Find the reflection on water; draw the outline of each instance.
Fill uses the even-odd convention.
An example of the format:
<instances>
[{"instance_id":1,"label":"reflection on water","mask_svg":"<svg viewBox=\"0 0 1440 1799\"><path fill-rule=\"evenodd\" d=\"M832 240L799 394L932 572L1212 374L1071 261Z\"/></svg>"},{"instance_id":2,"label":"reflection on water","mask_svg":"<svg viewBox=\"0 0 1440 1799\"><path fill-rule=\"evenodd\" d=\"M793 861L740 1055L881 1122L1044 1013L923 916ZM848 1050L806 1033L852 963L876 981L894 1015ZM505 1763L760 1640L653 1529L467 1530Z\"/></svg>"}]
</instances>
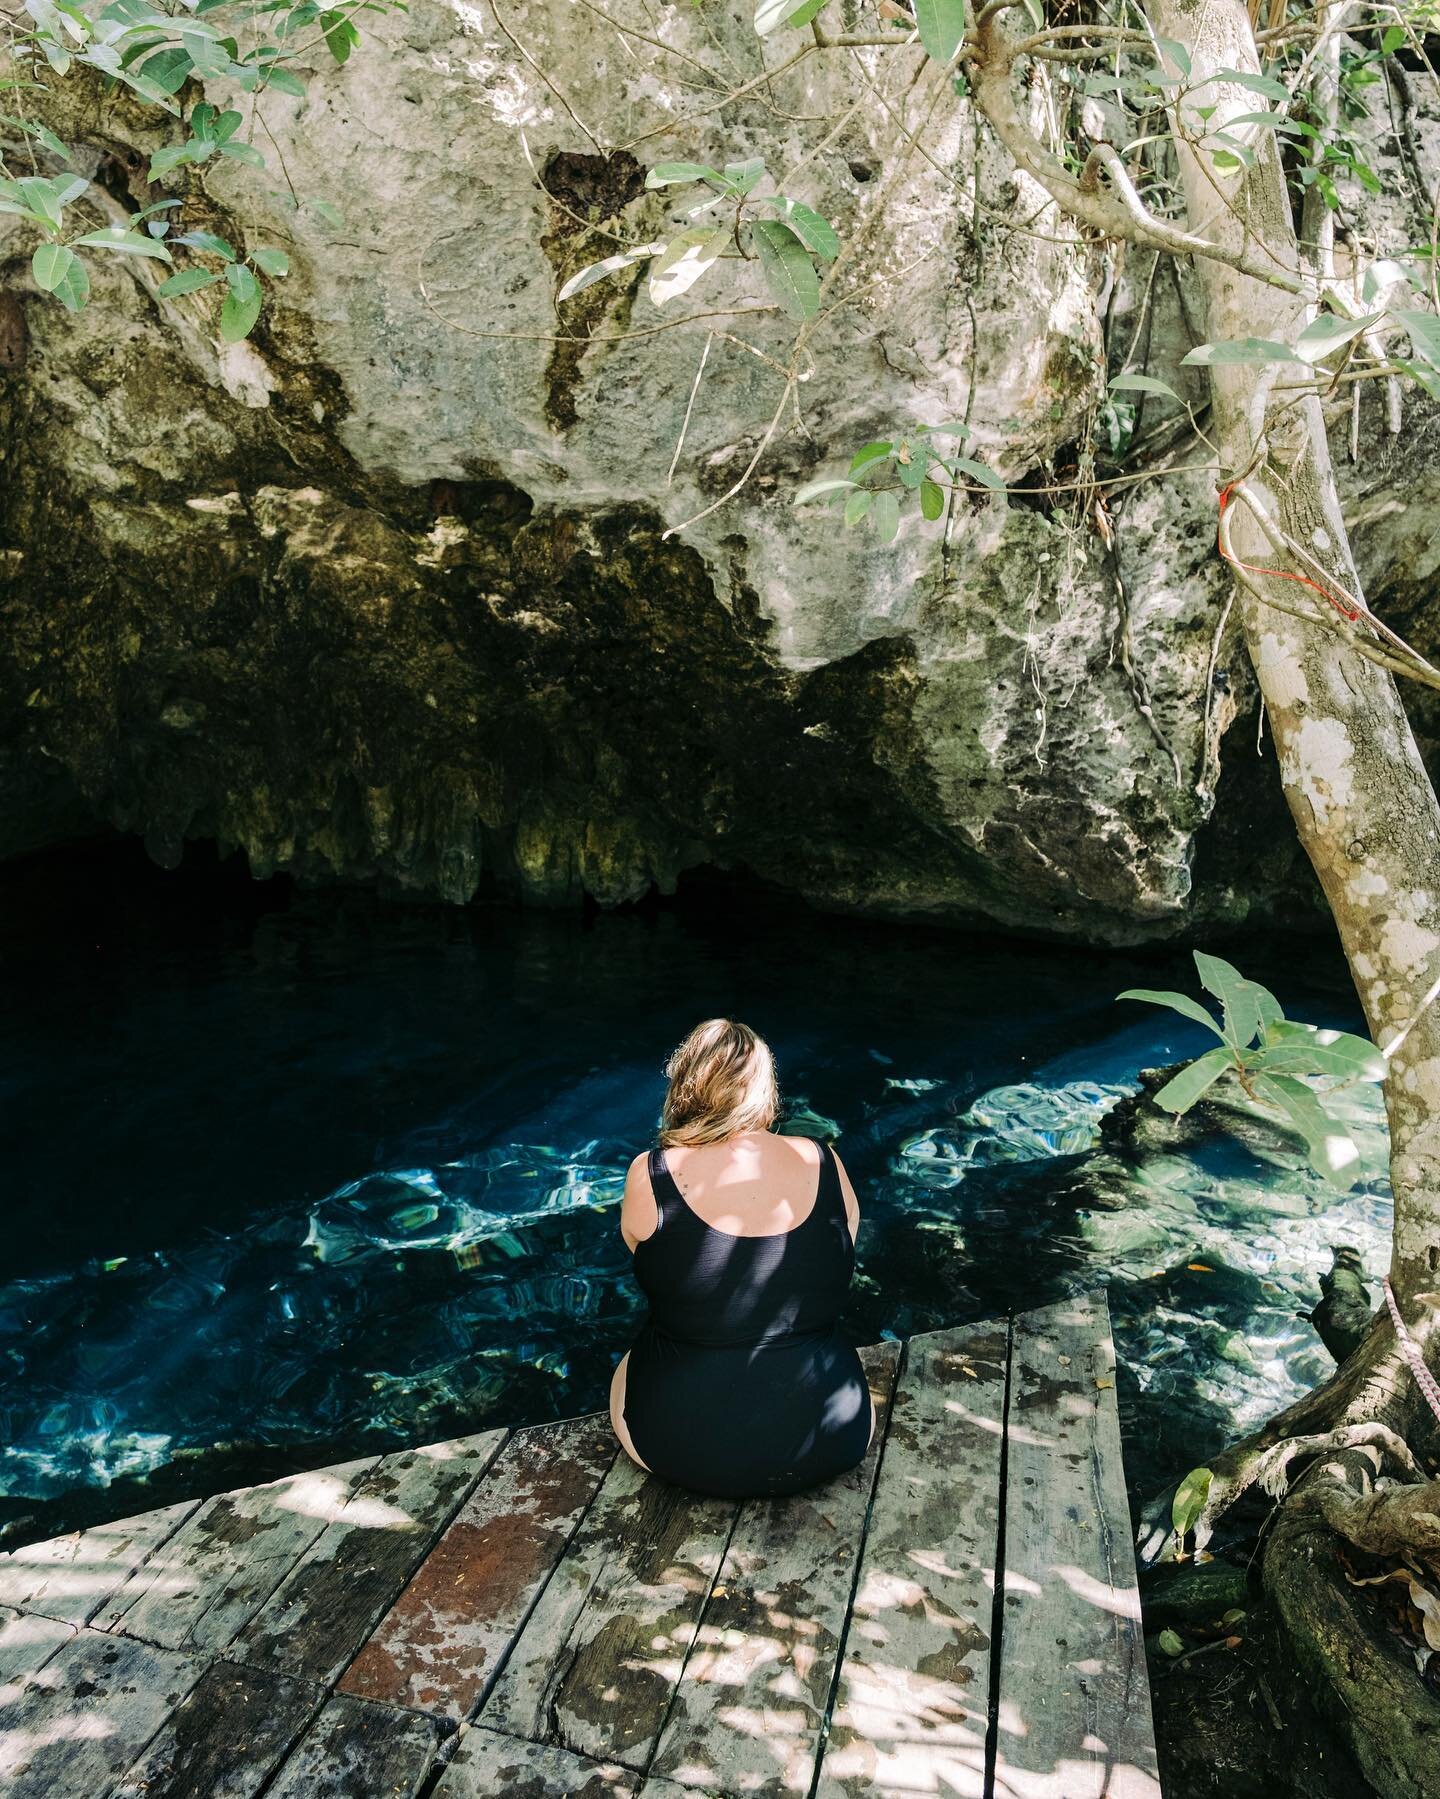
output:
<instances>
[{"instance_id":1,"label":"reflection on water","mask_svg":"<svg viewBox=\"0 0 1440 1799\"><path fill-rule=\"evenodd\" d=\"M0 1033L0 1101L5 1109L9 1253L0 1298L0 1494L49 1496L164 1464L180 1449L224 1443L397 1442L596 1408L641 1312L614 1212L628 1159L651 1140L666 1052L696 1018L719 1011L745 1017L773 1041L795 1129L837 1132L866 1213L849 1326L857 1341L976 1319L1109 1282L1123 1367L1121 1397L1131 1483L1146 1485L1324 1375L1325 1355L1303 1321L1334 1241L1353 1242L1377 1271L1388 1231L1382 1116L1373 1090L1348 1097L1370 1178L1351 1196L1326 1188L1284 1136L1252 1117L1236 1135L1139 1110L1134 1131L1100 1133L1140 1070L1207 1047L1198 1026L1112 997L1126 985L1194 986L1188 958L1069 951L716 904L587 920L386 906L365 898L301 898L200 868L163 877L120 849L6 871L0 941L9 1004ZM1235 953L1299 1016L1353 1027L1354 1004L1339 964L1297 977L1260 944Z\"/></svg>"}]
</instances>

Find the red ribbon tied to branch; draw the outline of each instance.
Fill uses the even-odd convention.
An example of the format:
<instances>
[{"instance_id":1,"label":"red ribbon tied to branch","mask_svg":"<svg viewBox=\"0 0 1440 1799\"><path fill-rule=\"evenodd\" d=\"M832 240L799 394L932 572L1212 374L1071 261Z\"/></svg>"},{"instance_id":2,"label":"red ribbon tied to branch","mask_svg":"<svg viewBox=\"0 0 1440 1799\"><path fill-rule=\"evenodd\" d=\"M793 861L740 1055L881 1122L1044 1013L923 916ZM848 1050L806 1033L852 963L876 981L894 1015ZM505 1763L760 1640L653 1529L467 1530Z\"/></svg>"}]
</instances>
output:
<instances>
[{"instance_id":1,"label":"red ribbon tied to branch","mask_svg":"<svg viewBox=\"0 0 1440 1799\"><path fill-rule=\"evenodd\" d=\"M1319 582L1304 574L1243 562L1231 554L1225 545L1224 530L1224 518L1227 507L1233 498L1237 483L1229 483L1220 491L1218 512L1217 547L1222 558L1236 567L1247 572L1295 582L1310 588L1327 601L1352 624L1361 616L1360 612Z\"/></svg>"}]
</instances>

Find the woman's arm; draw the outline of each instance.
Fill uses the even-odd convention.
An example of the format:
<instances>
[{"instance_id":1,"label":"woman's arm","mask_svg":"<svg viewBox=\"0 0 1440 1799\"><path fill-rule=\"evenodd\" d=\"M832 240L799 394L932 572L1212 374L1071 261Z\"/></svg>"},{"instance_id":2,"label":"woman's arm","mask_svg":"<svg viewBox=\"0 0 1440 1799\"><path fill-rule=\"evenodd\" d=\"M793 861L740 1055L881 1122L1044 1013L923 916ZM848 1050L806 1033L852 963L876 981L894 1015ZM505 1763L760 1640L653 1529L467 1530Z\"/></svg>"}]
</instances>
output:
<instances>
[{"instance_id":1,"label":"woman's arm","mask_svg":"<svg viewBox=\"0 0 1440 1799\"><path fill-rule=\"evenodd\" d=\"M622 1238L632 1255L638 1243L652 1235L658 1227L658 1213L648 1173L648 1155L643 1152L632 1160L628 1170L621 1204L620 1225Z\"/></svg>"},{"instance_id":2,"label":"woman's arm","mask_svg":"<svg viewBox=\"0 0 1440 1799\"><path fill-rule=\"evenodd\" d=\"M847 1220L853 1242L857 1235L860 1221L860 1213L856 1194L847 1172L832 1145L832 1153L839 1176L846 1210Z\"/></svg>"}]
</instances>

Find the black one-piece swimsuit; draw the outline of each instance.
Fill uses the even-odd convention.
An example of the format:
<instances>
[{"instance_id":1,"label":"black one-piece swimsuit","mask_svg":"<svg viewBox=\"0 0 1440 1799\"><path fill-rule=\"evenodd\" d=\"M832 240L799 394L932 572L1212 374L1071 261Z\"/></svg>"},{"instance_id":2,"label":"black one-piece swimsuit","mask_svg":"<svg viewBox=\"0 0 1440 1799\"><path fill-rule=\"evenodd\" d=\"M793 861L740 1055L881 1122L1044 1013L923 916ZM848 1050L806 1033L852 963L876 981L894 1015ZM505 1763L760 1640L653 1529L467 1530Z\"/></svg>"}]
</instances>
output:
<instances>
[{"instance_id":1,"label":"black one-piece swimsuit","mask_svg":"<svg viewBox=\"0 0 1440 1799\"><path fill-rule=\"evenodd\" d=\"M776 1496L802 1490L855 1466L867 1451L870 1429L869 1394L857 1353L835 1325L853 1273L854 1253L837 1166L829 1146L822 1143L817 1200L804 1221L785 1233L739 1237L710 1226L684 1201L659 1148L648 1159L659 1222L656 1231L638 1243L634 1257L635 1275L650 1304L650 1317L629 1354L623 1415L638 1455L654 1473L692 1490L734 1498Z\"/></svg>"}]
</instances>

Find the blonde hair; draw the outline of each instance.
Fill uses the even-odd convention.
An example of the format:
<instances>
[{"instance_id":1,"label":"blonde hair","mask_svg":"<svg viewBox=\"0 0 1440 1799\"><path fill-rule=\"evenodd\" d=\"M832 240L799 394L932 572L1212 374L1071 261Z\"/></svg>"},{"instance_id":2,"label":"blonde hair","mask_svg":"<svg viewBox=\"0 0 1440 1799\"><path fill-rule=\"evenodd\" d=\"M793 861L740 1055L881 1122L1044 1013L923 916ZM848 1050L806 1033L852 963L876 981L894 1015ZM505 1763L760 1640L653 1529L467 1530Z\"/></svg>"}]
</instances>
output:
<instances>
[{"instance_id":1,"label":"blonde hair","mask_svg":"<svg viewBox=\"0 0 1440 1799\"><path fill-rule=\"evenodd\" d=\"M663 1101L659 1142L664 1147L713 1143L743 1132L768 1129L779 1114L779 1098L773 1057L767 1043L745 1024L717 1017L695 1027L672 1054L664 1069L670 1083Z\"/></svg>"}]
</instances>

